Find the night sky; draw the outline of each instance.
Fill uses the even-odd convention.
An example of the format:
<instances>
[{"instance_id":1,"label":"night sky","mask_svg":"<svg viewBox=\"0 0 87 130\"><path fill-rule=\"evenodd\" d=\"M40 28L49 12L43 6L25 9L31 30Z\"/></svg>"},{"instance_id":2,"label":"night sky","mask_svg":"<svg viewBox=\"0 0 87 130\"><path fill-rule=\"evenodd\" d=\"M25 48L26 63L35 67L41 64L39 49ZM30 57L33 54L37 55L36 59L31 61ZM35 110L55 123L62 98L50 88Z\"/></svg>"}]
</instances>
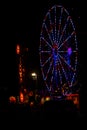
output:
<instances>
[{"instance_id":1,"label":"night sky","mask_svg":"<svg viewBox=\"0 0 87 130\"><path fill-rule=\"evenodd\" d=\"M14 88L16 88L12 86L16 86L16 62L15 47L17 43L20 43L29 48L29 55L30 53L29 61L28 61L30 66L32 70L37 70L41 75L40 69L39 56L39 52L38 50L39 46L40 32L43 19L49 8L53 6L55 4L60 4L64 6L69 12L76 26L77 36L78 40L79 54L79 73L80 81L82 85L82 90L83 95L86 95L87 91L86 82L87 63L86 63L87 43L87 22L85 15L86 8L85 7L85 3L82 3L78 0L67 0L67 2L66 2L59 0L46 0L46 2L41 0L39 3L31 1L31 3L10 3L6 3L2 5L2 9L0 13L1 14L0 17L1 24L0 25L0 38L0 42L1 47L0 52L0 87Z\"/></svg>"}]
</instances>

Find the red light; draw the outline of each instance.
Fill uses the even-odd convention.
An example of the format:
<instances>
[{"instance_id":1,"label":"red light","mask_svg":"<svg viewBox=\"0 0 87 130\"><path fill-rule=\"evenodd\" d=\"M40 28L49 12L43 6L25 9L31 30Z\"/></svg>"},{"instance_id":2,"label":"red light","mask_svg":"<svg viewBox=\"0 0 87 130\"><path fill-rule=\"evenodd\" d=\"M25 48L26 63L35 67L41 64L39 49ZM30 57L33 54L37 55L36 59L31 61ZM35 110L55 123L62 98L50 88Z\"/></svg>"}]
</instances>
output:
<instances>
[{"instance_id":1,"label":"red light","mask_svg":"<svg viewBox=\"0 0 87 130\"><path fill-rule=\"evenodd\" d=\"M20 54L20 46L18 44L16 47L16 53L19 54Z\"/></svg>"},{"instance_id":2,"label":"red light","mask_svg":"<svg viewBox=\"0 0 87 130\"><path fill-rule=\"evenodd\" d=\"M20 92L20 102L24 103L23 102L24 100L24 96L22 92Z\"/></svg>"}]
</instances>

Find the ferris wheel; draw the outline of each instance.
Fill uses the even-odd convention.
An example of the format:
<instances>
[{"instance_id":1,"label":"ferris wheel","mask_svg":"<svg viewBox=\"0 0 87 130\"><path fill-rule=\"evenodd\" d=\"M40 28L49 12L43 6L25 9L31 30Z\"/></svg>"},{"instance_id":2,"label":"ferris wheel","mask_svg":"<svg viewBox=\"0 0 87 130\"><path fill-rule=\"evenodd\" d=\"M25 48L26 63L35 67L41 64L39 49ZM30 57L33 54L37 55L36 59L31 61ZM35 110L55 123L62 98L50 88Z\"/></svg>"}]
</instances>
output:
<instances>
[{"instance_id":1,"label":"ferris wheel","mask_svg":"<svg viewBox=\"0 0 87 130\"><path fill-rule=\"evenodd\" d=\"M53 7L49 9L44 18L42 25L40 36L40 47L39 45L40 62L41 70L44 81L47 88L50 93L53 93L57 91L61 91L62 94L66 94L72 91L71 90L77 79L77 71L78 57L78 53L77 38L74 24L70 15L69 14L69 13L63 6L59 5L54 5Z\"/></svg>"}]
</instances>

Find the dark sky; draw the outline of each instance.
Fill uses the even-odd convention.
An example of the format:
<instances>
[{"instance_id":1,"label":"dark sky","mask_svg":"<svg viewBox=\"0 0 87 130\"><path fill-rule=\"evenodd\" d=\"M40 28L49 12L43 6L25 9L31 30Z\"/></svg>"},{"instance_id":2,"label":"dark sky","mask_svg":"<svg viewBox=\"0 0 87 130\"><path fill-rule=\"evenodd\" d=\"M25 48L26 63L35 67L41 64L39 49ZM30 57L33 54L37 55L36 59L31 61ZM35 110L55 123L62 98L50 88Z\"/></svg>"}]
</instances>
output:
<instances>
[{"instance_id":1,"label":"dark sky","mask_svg":"<svg viewBox=\"0 0 87 130\"><path fill-rule=\"evenodd\" d=\"M87 28L86 21L87 21L85 15L86 8L85 7L85 3L81 3L80 0L67 0L66 2L62 0L46 0L47 1L43 0L36 2L31 1L31 3L11 3L4 4L2 5L2 9L0 13L1 21L0 28L1 36L0 40L1 44L0 58L0 86L6 86L10 87L14 84L12 83L16 84L15 82L16 70L15 68L16 64L15 47L17 43L25 44L25 46L29 47L30 51L30 55L29 59L32 67L40 72L39 57L39 53L38 49L39 45L40 31L43 19L49 8L53 6L55 4L60 4L64 6L69 11L72 18L76 25L78 39L79 45L80 55L79 59L80 59L79 63L80 69L80 73L81 83L85 85L84 86L86 85L86 77L83 75L86 75L86 68L87 64L86 62L86 58L87 44L86 46L87 40L87 33L86 26Z\"/></svg>"},{"instance_id":2,"label":"dark sky","mask_svg":"<svg viewBox=\"0 0 87 130\"><path fill-rule=\"evenodd\" d=\"M84 109L87 95L87 75L87 63L86 59L87 51L87 24L86 15L87 9L85 0L48 0L34 1L32 0L29 4L29 0L27 3L21 1L20 3L15 2L13 3L9 2L11 3L6 2L1 4L0 13L0 88L7 88L12 90L15 91L17 84L16 75L17 77L16 62L15 47L17 43L20 43L28 47L30 56L29 59L29 64L31 68L38 71L41 78L41 74L39 60L39 52L38 50L39 46L40 32L43 19L49 8L56 4L60 4L64 6L67 9L71 16L76 26L76 30L77 34L79 51L79 77L79 81L81 84L81 90L82 106L84 103Z\"/></svg>"}]
</instances>

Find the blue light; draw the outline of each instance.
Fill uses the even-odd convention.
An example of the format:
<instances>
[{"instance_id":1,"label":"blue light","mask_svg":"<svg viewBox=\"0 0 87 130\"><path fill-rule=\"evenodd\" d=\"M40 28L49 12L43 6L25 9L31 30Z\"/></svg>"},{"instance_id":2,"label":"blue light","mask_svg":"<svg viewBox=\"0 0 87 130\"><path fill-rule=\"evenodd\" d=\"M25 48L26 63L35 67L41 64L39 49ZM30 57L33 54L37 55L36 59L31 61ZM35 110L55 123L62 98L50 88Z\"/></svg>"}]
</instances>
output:
<instances>
[{"instance_id":1,"label":"blue light","mask_svg":"<svg viewBox=\"0 0 87 130\"><path fill-rule=\"evenodd\" d=\"M69 56L70 55L72 54L72 48L70 46L67 51Z\"/></svg>"}]
</instances>

